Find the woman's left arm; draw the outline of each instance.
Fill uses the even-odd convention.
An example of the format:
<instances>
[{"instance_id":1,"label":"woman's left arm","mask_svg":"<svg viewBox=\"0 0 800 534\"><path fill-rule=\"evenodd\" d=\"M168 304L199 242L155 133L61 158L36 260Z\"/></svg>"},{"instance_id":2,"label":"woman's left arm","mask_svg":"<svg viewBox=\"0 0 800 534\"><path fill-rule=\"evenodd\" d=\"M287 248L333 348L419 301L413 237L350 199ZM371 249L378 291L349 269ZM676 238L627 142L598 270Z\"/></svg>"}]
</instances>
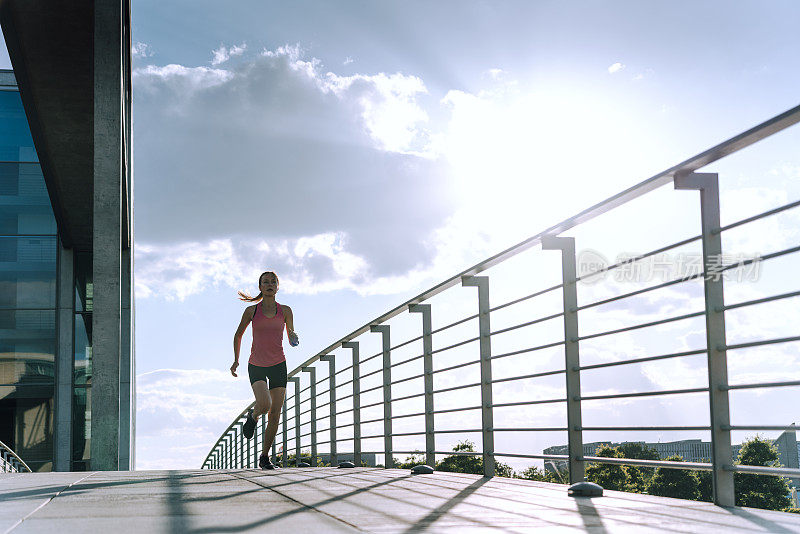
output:
<instances>
[{"instance_id":1,"label":"woman's left arm","mask_svg":"<svg viewBox=\"0 0 800 534\"><path fill-rule=\"evenodd\" d=\"M291 335L295 335L294 329L293 318L293 313L290 307L282 304L282 311L283 311L287 334Z\"/></svg>"}]
</instances>

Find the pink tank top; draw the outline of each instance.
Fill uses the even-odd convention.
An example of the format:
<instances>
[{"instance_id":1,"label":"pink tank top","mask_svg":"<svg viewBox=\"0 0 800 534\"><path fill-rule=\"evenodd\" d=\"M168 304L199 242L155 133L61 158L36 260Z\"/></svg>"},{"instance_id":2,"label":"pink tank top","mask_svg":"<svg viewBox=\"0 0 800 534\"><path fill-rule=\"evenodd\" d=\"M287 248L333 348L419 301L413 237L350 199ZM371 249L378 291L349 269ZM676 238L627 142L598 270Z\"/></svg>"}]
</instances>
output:
<instances>
[{"instance_id":1,"label":"pink tank top","mask_svg":"<svg viewBox=\"0 0 800 534\"><path fill-rule=\"evenodd\" d=\"M284 327L284 316L280 304L276 304L277 309L274 317L266 317L262 310L262 302L258 302L252 321L253 341L249 363L256 366L267 367L279 364L285 360L282 343Z\"/></svg>"}]
</instances>

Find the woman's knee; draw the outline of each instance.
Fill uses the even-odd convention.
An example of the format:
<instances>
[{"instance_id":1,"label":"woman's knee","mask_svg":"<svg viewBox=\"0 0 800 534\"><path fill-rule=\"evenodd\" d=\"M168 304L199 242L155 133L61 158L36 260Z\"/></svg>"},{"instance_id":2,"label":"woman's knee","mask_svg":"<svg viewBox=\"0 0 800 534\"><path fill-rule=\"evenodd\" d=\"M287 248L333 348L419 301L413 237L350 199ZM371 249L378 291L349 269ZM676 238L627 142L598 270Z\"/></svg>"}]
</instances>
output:
<instances>
[{"instance_id":1,"label":"woman's knee","mask_svg":"<svg viewBox=\"0 0 800 534\"><path fill-rule=\"evenodd\" d=\"M268 418L271 419L277 419L280 417L281 413L281 406L279 405L274 405L268 408Z\"/></svg>"}]
</instances>

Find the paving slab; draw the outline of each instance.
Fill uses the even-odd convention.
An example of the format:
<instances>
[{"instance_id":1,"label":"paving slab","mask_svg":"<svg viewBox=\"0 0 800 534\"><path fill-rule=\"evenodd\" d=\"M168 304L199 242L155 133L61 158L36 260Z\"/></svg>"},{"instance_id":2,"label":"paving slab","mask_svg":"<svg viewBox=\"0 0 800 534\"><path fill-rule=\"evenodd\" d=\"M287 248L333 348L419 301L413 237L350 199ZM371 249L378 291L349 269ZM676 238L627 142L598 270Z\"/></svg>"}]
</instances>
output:
<instances>
[{"instance_id":1,"label":"paving slab","mask_svg":"<svg viewBox=\"0 0 800 534\"><path fill-rule=\"evenodd\" d=\"M281 531L293 534L339 532L403 533L408 532L531 532L543 529L555 532L796 532L800 533L800 515L744 508L725 509L706 503L610 491L600 498L569 498L565 485L452 473L412 476L407 470L367 468L288 468L265 471L255 469L16 474L0 475L0 533L65 532L110 532L199 533Z\"/></svg>"}]
</instances>

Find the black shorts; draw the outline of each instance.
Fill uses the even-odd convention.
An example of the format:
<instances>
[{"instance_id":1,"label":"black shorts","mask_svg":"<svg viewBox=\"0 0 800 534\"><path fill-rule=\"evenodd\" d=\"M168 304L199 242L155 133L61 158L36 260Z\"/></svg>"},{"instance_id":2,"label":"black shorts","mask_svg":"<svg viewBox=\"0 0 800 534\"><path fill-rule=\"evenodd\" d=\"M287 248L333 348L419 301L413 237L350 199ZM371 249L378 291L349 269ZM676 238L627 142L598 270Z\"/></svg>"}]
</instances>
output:
<instances>
[{"instance_id":1,"label":"black shorts","mask_svg":"<svg viewBox=\"0 0 800 534\"><path fill-rule=\"evenodd\" d=\"M287 370L286 361L280 362L282 363L267 367L256 366L252 364L248 364L248 372L251 384L257 381L268 381L269 390L281 387L285 388L287 384Z\"/></svg>"}]
</instances>

